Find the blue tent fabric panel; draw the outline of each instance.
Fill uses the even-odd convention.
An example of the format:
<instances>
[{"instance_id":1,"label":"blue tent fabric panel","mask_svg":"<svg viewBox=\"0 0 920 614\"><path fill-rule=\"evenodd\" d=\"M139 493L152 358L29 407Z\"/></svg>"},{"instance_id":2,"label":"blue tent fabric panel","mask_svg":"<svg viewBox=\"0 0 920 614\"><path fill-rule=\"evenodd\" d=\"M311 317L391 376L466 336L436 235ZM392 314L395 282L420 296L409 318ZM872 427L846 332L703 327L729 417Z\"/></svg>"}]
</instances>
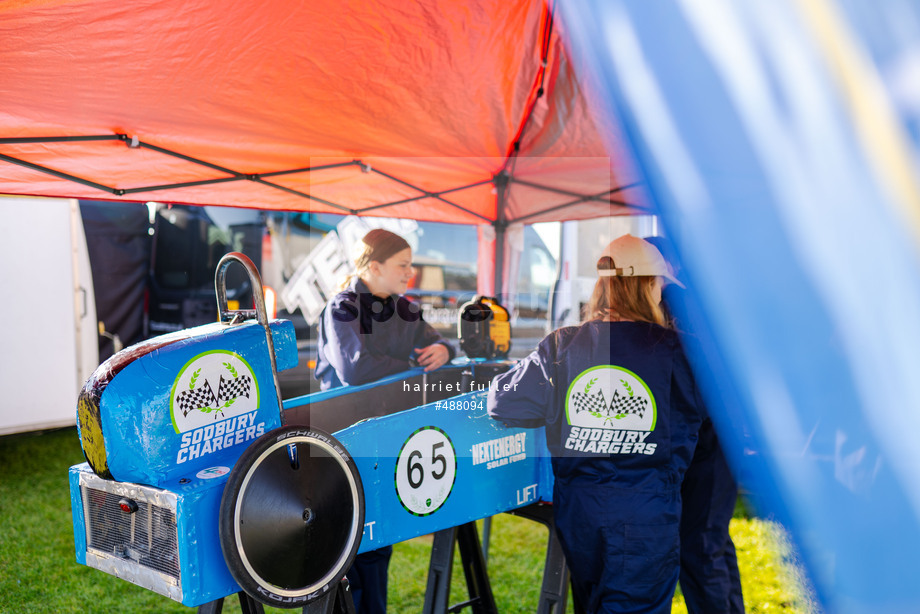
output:
<instances>
[{"instance_id":1,"label":"blue tent fabric panel","mask_svg":"<svg viewBox=\"0 0 920 614\"><path fill-rule=\"evenodd\" d=\"M920 546L918 452L910 442L920 404L911 373L919 366L920 330L912 314L920 313L920 274L913 230L884 175L877 172L876 153L857 129L853 108L828 70L827 51L796 3L650 3L585 1L562 5L569 42L591 69L601 111L621 120L688 278L690 295L685 314L699 338L696 364L719 361L717 369L700 368L716 425L745 487L754 493L760 512L778 518L790 531L801 550L823 607L836 612L917 611L920 595L912 576L914 554Z\"/></svg>"}]
</instances>

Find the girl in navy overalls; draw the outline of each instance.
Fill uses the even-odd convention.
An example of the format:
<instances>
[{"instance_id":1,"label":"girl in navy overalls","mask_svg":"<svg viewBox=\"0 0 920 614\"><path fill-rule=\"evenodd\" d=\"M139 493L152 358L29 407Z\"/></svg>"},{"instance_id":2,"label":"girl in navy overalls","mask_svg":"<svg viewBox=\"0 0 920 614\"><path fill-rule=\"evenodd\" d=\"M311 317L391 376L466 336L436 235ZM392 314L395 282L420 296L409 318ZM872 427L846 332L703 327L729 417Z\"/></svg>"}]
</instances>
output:
<instances>
[{"instance_id":1,"label":"girl in navy overalls","mask_svg":"<svg viewBox=\"0 0 920 614\"><path fill-rule=\"evenodd\" d=\"M587 612L669 613L679 570L680 485L692 456L703 411L697 388L675 332L666 327L660 304L663 277L675 283L658 249L643 240L627 234L608 245L598 263L599 278L586 311L587 320L582 326L561 328L543 339L534 352L513 369L498 376L488 396L489 415L511 427L545 427L555 479L553 497L555 524L571 572L574 598Z\"/></svg>"},{"instance_id":2,"label":"girl in navy overalls","mask_svg":"<svg viewBox=\"0 0 920 614\"><path fill-rule=\"evenodd\" d=\"M384 229L375 229L367 233L362 240L362 249L355 261L356 272L323 310L318 327L318 354L315 374L323 390L345 385L362 385L408 369L414 362L430 372L452 359L455 351L431 326L422 320L420 308L403 296L414 273L410 245L401 237ZM347 575L358 614L384 614L386 610L388 565L393 546L383 548L358 555Z\"/></svg>"}]
</instances>

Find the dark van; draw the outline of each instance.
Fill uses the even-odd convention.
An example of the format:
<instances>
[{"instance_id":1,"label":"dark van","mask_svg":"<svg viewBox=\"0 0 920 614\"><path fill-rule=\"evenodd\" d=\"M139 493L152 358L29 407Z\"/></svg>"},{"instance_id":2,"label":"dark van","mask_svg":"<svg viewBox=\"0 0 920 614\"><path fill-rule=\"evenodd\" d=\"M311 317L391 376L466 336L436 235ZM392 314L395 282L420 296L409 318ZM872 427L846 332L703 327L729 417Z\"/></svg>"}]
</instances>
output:
<instances>
[{"instance_id":1,"label":"dark van","mask_svg":"<svg viewBox=\"0 0 920 614\"><path fill-rule=\"evenodd\" d=\"M261 263L262 239L265 225L262 212L254 210L174 205L162 205L157 208L154 222L146 310L145 335L149 337L216 321L216 305L214 285L214 273L221 257L232 250L244 253L259 267ZM253 302L252 289L247 276L241 267L230 267L227 272L228 303L230 307L251 308Z\"/></svg>"}]
</instances>

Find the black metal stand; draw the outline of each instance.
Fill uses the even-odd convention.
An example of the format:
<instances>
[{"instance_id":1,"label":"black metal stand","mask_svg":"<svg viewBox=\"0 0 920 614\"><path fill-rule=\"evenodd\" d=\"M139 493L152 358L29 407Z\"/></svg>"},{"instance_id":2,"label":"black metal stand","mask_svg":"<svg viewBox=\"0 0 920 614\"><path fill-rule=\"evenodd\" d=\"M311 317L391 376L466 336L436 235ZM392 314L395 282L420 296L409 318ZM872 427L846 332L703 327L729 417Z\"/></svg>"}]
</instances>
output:
<instances>
[{"instance_id":1,"label":"black metal stand","mask_svg":"<svg viewBox=\"0 0 920 614\"><path fill-rule=\"evenodd\" d=\"M335 591L331 591L322 597L306 605L302 610L303 614L355 614L355 610L353 598L347 578L343 578L339 583Z\"/></svg>"},{"instance_id":2,"label":"black metal stand","mask_svg":"<svg viewBox=\"0 0 920 614\"><path fill-rule=\"evenodd\" d=\"M302 614L355 614L354 603L347 578L343 578L335 590L312 602L303 607ZM241 591L237 595L240 602L242 614L265 614L263 605L245 592ZM197 614L222 614L224 598L220 598L198 607Z\"/></svg>"},{"instance_id":3,"label":"black metal stand","mask_svg":"<svg viewBox=\"0 0 920 614\"><path fill-rule=\"evenodd\" d=\"M264 614L264 609L261 603L257 601L249 595L242 591L237 594L239 600L242 614ZM211 602L202 605L198 607L197 614L221 614L223 606L224 598L220 598Z\"/></svg>"},{"instance_id":4,"label":"black metal stand","mask_svg":"<svg viewBox=\"0 0 920 614\"><path fill-rule=\"evenodd\" d=\"M472 614L498 614L486 567L486 563L475 522L465 524L440 531L434 534L423 614L453 614L470 607ZM563 614L566 610L569 575L562 549L555 531L551 505L536 503L508 513L540 523L547 527L549 533L540 596L536 614ZM354 604L347 579L343 578L335 590L305 606L302 614L355 614ZM449 598L455 545L459 545L461 561L467 586L468 600L449 606ZM263 605L241 591L238 596L243 614L264 614ZM198 614L221 614L223 603L223 598L198 607ZM576 607L576 613L581 614L581 608Z\"/></svg>"},{"instance_id":5,"label":"black metal stand","mask_svg":"<svg viewBox=\"0 0 920 614\"><path fill-rule=\"evenodd\" d=\"M437 532L434 536L423 614L443 614L459 612L469 606L473 614L498 614L486 568L486 564L475 523L466 524ZM544 504L533 504L510 513L545 525L549 533L545 563L537 614L561 614L565 612L569 579L569 572L554 528L552 507ZM459 544L461 559L467 585L469 600L450 606L449 600L454 544Z\"/></svg>"},{"instance_id":6,"label":"black metal stand","mask_svg":"<svg viewBox=\"0 0 920 614\"><path fill-rule=\"evenodd\" d=\"M537 503L509 512L515 515L545 524L549 532L540 597L536 614L563 614L566 609L568 588L570 577L563 552L554 527L552 505Z\"/></svg>"},{"instance_id":7,"label":"black metal stand","mask_svg":"<svg viewBox=\"0 0 920 614\"><path fill-rule=\"evenodd\" d=\"M474 614L498 614L490 584L475 522L469 523L437 532L434 536L425 602L423 610L423 614L441 614L458 612L469 606ZM452 606L448 605L455 543L460 545L460 553L468 590L469 600Z\"/></svg>"}]
</instances>

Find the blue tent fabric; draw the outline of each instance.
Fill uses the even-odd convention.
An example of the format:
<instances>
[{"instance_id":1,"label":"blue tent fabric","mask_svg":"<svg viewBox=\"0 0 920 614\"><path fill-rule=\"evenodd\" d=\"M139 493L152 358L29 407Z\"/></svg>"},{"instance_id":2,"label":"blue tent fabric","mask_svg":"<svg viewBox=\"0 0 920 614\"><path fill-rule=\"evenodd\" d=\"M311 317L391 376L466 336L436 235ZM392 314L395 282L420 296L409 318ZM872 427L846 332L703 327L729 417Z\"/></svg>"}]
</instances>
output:
<instances>
[{"instance_id":1,"label":"blue tent fabric","mask_svg":"<svg viewBox=\"0 0 920 614\"><path fill-rule=\"evenodd\" d=\"M915 152L914 167L920 169L920 159L915 155L920 148L920 7L912 0L887 0L880 2L869 0L839 0L840 11L846 16L848 25L857 33L859 41L868 56L890 95L891 102Z\"/></svg>"},{"instance_id":2,"label":"blue tent fabric","mask_svg":"<svg viewBox=\"0 0 920 614\"><path fill-rule=\"evenodd\" d=\"M711 359L720 365L706 385L715 424L732 462L761 511L786 525L802 554L822 607L829 612L904 612L920 610L920 591L914 579L914 556L920 546L920 450L911 442L920 425L920 389L913 384L920 361L920 299L915 194L894 183L891 171L900 166L918 168L903 152L874 141L865 129L886 119L859 106L857 96L871 94L890 101L890 84L880 72L899 53L917 46L917 8L905 2L881 2L886 11L870 20L859 20L877 7L868 1L824 2L630 2L622 0L583 0L559 4L567 39L590 78L600 113L619 120L647 179L665 230L672 236L691 288L687 315L700 337L699 364ZM917 119L902 102L893 127L917 148ZM855 79L858 88L846 90L847 79Z\"/></svg>"}]
</instances>

